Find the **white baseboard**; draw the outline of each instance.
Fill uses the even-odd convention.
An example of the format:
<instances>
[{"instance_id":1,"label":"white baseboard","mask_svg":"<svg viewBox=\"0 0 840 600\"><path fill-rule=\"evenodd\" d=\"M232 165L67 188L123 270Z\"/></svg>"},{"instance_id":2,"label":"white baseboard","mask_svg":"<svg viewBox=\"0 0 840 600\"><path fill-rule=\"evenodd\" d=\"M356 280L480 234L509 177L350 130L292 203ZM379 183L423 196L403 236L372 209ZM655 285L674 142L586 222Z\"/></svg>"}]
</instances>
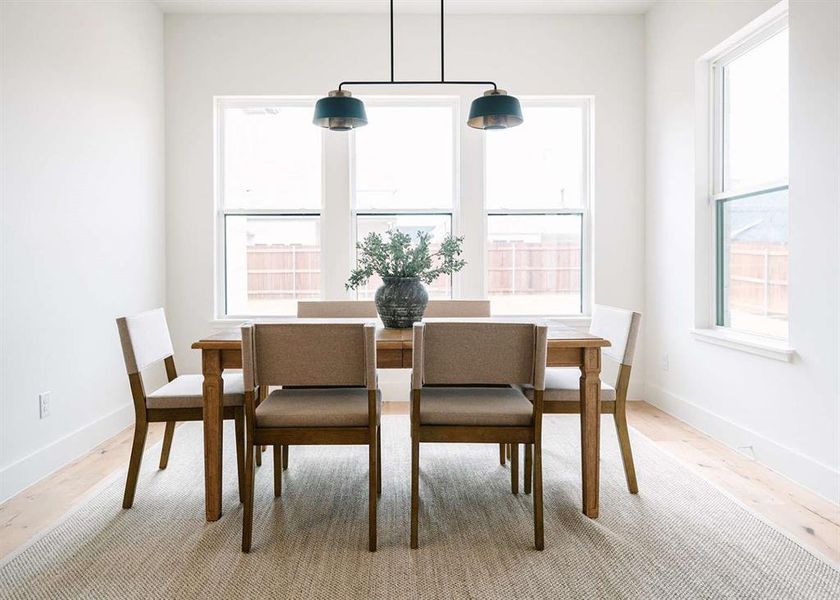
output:
<instances>
[{"instance_id":1,"label":"white baseboard","mask_svg":"<svg viewBox=\"0 0 840 600\"><path fill-rule=\"evenodd\" d=\"M101 443L114 436L134 422L134 407L130 403L94 421L71 432L0 470L0 502L3 502L64 466L82 456Z\"/></svg>"},{"instance_id":2,"label":"white baseboard","mask_svg":"<svg viewBox=\"0 0 840 600\"><path fill-rule=\"evenodd\" d=\"M796 450L784 446L759 433L737 424L677 396L655 385L649 383L645 386L647 401L651 404L732 448L739 451L746 447L751 447L755 460L835 503L840 496L840 471L805 455Z\"/></svg>"}]
</instances>

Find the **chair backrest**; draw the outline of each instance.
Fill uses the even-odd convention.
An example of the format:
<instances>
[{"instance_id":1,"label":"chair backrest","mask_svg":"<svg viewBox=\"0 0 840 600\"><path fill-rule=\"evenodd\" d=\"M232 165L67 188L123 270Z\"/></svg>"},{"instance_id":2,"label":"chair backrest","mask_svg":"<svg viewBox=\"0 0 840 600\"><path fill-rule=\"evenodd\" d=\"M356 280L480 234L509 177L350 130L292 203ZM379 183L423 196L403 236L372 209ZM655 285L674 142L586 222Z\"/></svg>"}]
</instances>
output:
<instances>
[{"instance_id":1,"label":"chair backrest","mask_svg":"<svg viewBox=\"0 0 840 600\"><path fill-rule=\"evenodd\" d=\"M246 389L253 390L255 385L312 386L366 386L370 389L376 388L375 324L371 323L265 323L261 324L247 324L242 327L243 371Z\"/></svg>"},{"instance_id":2,"label":"chair backrest","mask_svg":"<svg viewBox=\"0 0 840 600\"><path fill-rule=\"evenodd\" d=\"M126 368L129 375L141 372L146 368L174 354L170 335L163 308L158 308L131 316L116 318Z\"/></svg>"},{"instance_id":3,"label":"chair backrest","mask_svg":"<svg viewBox=\"0 0 840 600\"><path fill-rule=\"evenodd\" d=\"M413 326L413 360L412 387L417 390L424 385L478 385L529 384L538 389L544 389L547 343L547 328L530 323L491 321L444 321L426 320Z\"/></svg>"},{"instance_id":4,"label":"chair backrest","mask_svg":"<svg viewBox=\"0 0 840 600\"><path fill-rule=\"evenodd\" d=\"M486 317L490 316L490 300L430 300L424 313L424 318L463 318Z\"/></svg>"},{"instance_id":5,"label":"chair backrest","mask_svg":"<svg viewBox=\"0 0 840 600\"><path fill-rule=\"evenodd\" d=\"M603 354L623 365L632 366L633 357L640 326L641 314L630 310L600 305L595 305L590 326L590 333L608 340L612 345L601 350Z\"/></svg>"},{"instance_id":6,"label":"chair backrest","mask_svg":"<svg viewBox=\"0 0 840 600\"><path fill-rule=\"evenodd\" d=\"M377 318L378 314L374 301L298 301L297 306L297 317L302 318ZM424 316L430 318L448 317L453 318L490 317L490 300L429 300Z\"/></svg>"},{"instance_id":7,"label":"chair backrest","mask_svg":"<svg viewBox=\"0 0 840 600\"><path fill-rule=\"evenodd\" d=\"M378 318L376 307L374 301L299 301L297 305L297 317L302 318Z\"/></svg>"}]
</instances>

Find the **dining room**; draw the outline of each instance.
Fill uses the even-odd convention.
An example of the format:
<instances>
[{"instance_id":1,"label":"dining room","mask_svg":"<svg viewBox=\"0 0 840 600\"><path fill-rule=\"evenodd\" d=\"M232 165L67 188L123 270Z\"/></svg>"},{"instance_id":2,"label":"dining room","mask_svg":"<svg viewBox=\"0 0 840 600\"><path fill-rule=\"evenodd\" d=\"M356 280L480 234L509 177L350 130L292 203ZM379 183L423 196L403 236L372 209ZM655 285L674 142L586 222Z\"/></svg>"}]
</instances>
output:
<instances>
[{"instance_id":1,"label":"dining room","mask_svg":"<svg viewBox=\"0 0 840 600\"><path fill-rule=\"evenodd\" d=\"M838 598L840 590L840 3L832 0L2 0L0 15L0 598Z\"/></svg>"}]
</instances>

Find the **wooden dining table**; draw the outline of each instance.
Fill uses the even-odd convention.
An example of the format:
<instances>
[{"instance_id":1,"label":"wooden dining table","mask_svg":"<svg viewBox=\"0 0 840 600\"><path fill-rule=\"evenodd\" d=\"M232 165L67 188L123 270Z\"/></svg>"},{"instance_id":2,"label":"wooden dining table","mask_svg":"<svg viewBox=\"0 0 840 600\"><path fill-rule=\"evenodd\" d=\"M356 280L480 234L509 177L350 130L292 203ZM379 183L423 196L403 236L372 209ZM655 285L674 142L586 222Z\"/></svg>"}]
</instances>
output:
<instances>
[{"instance_id":1,"label":"wooden dining table","mask_svg":"<svg viewBox=\"0 0 840 600\"><path fill-rule=\"evenodd\" d=\"M548 326L547 367L575 367L581 370L580 391L582 507L584 515L597 519L599 510L600 413L600 388L601 348L611 345L607 340L572 328L552 319L538 320ZM223 370L242 368L241 330L237 327L214 332L193 343L192 348L201 351L203 382L205 485L205 505L207 521L217 521L222 515L222 426ZM412 329L385 329L380 324L376 332L377 369L412 368ZM329 319L293 319L297 322L325 322ZM337 323L353 319L336 319ZM371 319L355 319L361 323Z\"/></svg>"}]
</instances>

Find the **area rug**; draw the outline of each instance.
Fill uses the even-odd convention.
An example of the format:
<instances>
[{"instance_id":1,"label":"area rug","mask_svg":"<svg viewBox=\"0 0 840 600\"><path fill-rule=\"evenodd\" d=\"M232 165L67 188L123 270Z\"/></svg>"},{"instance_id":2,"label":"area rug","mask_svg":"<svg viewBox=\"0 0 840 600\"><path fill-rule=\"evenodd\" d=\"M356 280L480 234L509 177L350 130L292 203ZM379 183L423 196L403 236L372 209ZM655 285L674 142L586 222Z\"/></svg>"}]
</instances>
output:
<instances>
[{"instance_id":1,"label":"area rug","mask_svg":"<svg viewBox=\"0 0 840 600\"><path fill-rule=\"evenodd\" d=\"M636 496L628 494L610 420L603 423L600 518L591 521L580 512L579 422L575 416L546 416L544 430L545 552L534 550L531 496L510 494L510 468L499 465L497 445L422 445L420 549L409 550L409 424L406 416L383 418L383 491L379 511L379 551L367 552L367 453L364 447L293 447L280 500L273 497L271 452L257 471L253 550L249 555L240 552L242 510L238 500L231 430L225 430L224 516L216 523L204 522L201 426L193 422L177 429L168 469L157 471L157 450L148 450L133 509L121 509L124 477L116 478L60 524L0 567L0 597L13 599L254 598L580 598L697 599L701 598L810 599L840 597L840 573L781 534L634 433L632 438L641 492Z\"/></svg>"}]
</instances>

